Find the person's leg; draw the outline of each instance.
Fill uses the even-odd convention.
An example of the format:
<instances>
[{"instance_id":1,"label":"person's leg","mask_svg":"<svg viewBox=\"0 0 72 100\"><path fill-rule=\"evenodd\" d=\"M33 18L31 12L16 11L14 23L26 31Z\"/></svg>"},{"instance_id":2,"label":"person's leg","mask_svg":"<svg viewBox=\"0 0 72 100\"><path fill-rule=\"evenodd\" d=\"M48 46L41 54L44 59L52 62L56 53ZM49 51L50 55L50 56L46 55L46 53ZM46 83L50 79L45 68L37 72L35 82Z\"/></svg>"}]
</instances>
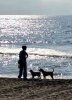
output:
<instances>
[{"instance_id":1,"label":"person's leg","mask_svg":"<svg viewBox=\"0 0 72 100\"><path fill-rule=\"evenodd\" d=\"M25 63L23 71L23 78L26 79L27 77L27 64Z\"/></svg>"},{"instance_id":2,"label":"person's leg","mask_svg":"<svg viewBox=\"0 0 72 100\"><path fill-rule=\"evenodd\" d=\"M20 68L19 69L19 73L18 78L21 78L22 77L23 67L22 67Z\"/></svg>"},{"instance_id":3,"label":"person's leg","mask_svg":"<svg viewBox=\"0 0 72 100\"><path fill-rule=\"evenodd\" d=\"M27 77L27 67L24 67L24 71L23 76L25 80Z\"/></svg>"}]
</instances>

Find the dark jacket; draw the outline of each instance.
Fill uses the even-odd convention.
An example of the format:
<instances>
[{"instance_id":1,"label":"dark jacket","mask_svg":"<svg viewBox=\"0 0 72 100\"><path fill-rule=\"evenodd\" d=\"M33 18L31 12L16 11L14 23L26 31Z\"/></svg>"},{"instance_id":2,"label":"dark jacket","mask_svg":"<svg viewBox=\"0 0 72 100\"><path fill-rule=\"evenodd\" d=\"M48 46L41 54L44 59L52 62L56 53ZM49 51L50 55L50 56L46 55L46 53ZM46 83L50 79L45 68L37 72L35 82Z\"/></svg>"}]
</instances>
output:
<instances>
[{"instance_id":1,"label":"dark jacket","mask_svg":"<svg viewBox=\"0 0 72 100\"><path fill-rule=\"evenodd\" d=\"M19 55L19 59L18 63L21 64L26 63L26 59L28 56L28 55L25 50L21 50L23 51L20 51Z\"/></svg>"}]
</instances>

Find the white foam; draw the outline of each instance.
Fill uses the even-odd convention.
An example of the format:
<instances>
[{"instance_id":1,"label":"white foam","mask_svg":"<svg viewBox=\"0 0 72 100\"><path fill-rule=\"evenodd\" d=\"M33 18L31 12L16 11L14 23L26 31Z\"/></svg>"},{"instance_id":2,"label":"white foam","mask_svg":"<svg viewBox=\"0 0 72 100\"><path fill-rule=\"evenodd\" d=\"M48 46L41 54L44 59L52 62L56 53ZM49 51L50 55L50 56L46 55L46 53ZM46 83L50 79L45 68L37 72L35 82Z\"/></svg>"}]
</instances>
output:
<instances>
[{"instance_id":1,"label":"white foam","mask_svg":"<svg viewBox=\"0 0 72 100\"><path fill-rule=\"evenodd\" d=\"M29 48L28 51L31 55L32 54L44 56L51 56L64 57L72 57L72 53L69 53L56 50L52 49L48 49L36 48Z\"/></svg>"},{"instance_id":2,"label":"white foam","mask_svg":"<svg viewBox=\"0 0 72 100\"><path fill-rule=\"evenodd\" d=\"M40 48L27 48L27 51L29 55L33 55L46 56L59 57L72 57L72 53L64 52L52 49L48 49L44 48L46 49ZM22 48L17 48L11 47L13 48L4 47L0 47L0 53L7 54L19 54L19 53L21 49Z\"/></svg>"},{"instance_id":3,"label":"white foam","mask_svg":"<svg viewBox=\"0 0 72 100\"><path fill-rule=\"evenodd\" d=\"M15 54L20 53L18 52L22 49L14 48L2 47L0 47L0 53L7 54Z\"/></svg>"}]
</instances>

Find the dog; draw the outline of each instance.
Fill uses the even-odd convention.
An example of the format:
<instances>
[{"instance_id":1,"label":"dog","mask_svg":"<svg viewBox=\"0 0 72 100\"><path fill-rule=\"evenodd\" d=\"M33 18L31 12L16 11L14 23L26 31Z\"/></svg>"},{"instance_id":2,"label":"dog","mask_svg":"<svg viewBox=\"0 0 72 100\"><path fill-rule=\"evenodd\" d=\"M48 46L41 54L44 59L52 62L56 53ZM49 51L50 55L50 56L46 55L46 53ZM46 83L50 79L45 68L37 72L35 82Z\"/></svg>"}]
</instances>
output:
<instances>
[{"instance_id":1,"label":"dog","mask_svg":"<svg viewBox=\"0 0 72 100\"><path fill-rule=\"evenodd\" d=\"M30 72L32 76L33 79L35 76L38 76L38 78L41 78L41 73L39 72L35 72L32 70L30 70Z\"/></svg>"},{"instance_id":2,"label":"dog","mask_svg":"<svg viewBox=\"0 0 72 100\"><path fill-rule=\"evenodd\" d=\"M39 69L40 73L41 71L45 80L46 76L51 76L52 79L54 79L53 76L54 68L53 71L47 71L49 72L42 70L44 69Z\"/></svg>"}]
</instances>

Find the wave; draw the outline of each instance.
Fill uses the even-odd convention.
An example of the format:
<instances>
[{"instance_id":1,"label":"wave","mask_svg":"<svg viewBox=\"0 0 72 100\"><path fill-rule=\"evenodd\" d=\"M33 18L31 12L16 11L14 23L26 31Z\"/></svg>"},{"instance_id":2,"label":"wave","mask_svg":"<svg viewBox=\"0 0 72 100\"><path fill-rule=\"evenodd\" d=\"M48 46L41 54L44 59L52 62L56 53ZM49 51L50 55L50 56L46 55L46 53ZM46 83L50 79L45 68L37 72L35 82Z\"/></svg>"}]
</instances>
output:
<instances>
[{"instance_id":1,"label":"wave","mask_svg":"<svg viewBox=\"0 0 72 100\"><path fill-rule=\"evenodd\" d=\"M68 55L54 55L56 54L52 55L46 55L33 53L30 53L30 55L35 55L44 56L53 57L57 58L56 57L68 58L72 58L72 56Z\"/></svg>"},{"instance_id":2,"label":"wave","mask_svg":"<svg viewBox=\"0 0 72 100\"><path fill-rule=\"evenodd\" d=\"M46 49L40 48L28 48L27 51L29 55L35 55L42 56L55 57L59 57L68 58L72 58L72 53L65 52L57 50L52 49L48 49L44 48ZM8 48L0 47L0 54L12 55L16 55L19 54L19 53L21 49L22 48Z\"/></svg>"},{"instance_id":3,"label":"wave","mask_svg":"<svg viewBox=\"0 0 72 100\"><path fill-rule=\"evenodd\" d=\"M72 53L70 53L62 51L52 49L48 49L38 48L30 48L29 50L29 54L32 55L47 56L50 57L59 57L68 58L72 58Z\"/></svg>"}]
</instances>

